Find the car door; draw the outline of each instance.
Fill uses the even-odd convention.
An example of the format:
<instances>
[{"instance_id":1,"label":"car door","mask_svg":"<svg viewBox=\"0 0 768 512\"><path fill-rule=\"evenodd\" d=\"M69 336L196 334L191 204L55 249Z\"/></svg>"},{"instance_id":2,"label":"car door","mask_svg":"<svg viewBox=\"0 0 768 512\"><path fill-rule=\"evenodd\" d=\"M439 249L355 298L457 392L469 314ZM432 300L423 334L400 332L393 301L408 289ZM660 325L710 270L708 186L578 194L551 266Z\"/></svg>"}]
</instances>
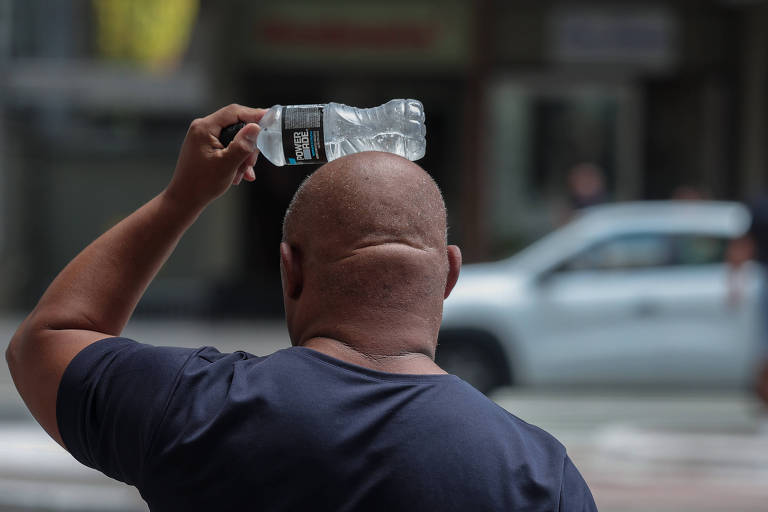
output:
<instances>
[{"instance_id":1,"label":"car door","mask_svg":"<svg viewBox=\"0 0 768 512\"><path fill-rule=\"evenodd\" d=\"M654 232L616 234L605 238L564 260L560 265L543 275L536 284L527 328L536 341L531 344L532 380L540 382L577 382L601 384L671 384L732 381L741 379L747 348L742 309L730 307L727 298L727 270L722 262L727 240L723 237Z\"/></svg>"},{"instance_id":2,"label":"car door","mask_svg":"<svg viewBox=\"0 0 768 512\"><path fill-rule=\"evenodd\" d=\"M721 235L698 233L679 233L671 236L674 253L673 266L670 270L667 291L657 299L665 314L662 352L663 360L655 362L659 381L679 384L729 386L744 385L749 381L755 338L757 296L760 282L755 266L746 266L739 277L742 281L740 299L735 301L730 292L729 280L733 278L733 271L724 261L730 239Z\"/></svg>"}]
</instances>

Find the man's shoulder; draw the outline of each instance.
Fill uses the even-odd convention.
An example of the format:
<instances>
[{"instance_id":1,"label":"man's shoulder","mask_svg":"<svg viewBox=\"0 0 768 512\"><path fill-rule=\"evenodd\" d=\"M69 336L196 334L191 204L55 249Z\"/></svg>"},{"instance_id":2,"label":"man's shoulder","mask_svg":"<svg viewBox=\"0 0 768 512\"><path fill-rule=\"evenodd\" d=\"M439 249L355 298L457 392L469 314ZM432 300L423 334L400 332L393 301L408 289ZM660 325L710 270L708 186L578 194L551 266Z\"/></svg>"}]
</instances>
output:
<instances>
[{"instance_id":1,"label":"man's shoulder","mask_svg":"<svg viewBox=\"0 0 768 512\"><path fill-rule=\"evenodd\" d=\"M458 409L467 408L475 418L484 418L488 429L507 442L519 443L525 447L545 452L556 458L564 458L566 451L562 443L551 434L545 430L524 420L509 410L500 405L462 381L463 387L472 390L465 392L463 401L458 401L455 405Z\"/></svg>"}]
</instances>

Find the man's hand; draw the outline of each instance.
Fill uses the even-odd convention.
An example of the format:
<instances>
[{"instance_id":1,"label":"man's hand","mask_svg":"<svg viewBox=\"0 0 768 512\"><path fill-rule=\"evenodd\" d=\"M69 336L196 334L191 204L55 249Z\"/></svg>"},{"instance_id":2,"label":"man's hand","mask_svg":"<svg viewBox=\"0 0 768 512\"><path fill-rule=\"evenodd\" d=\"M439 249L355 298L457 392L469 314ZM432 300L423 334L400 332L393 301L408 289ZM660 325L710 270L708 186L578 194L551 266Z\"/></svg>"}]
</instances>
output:
<instances>
[{"instance_id":1,"label":"man's hand","mask_svg":"<svg viewBox=\"0 0 768 512\"><path fill-rule=\"evenodd\" d=\"M754 257L755 250L753 238L748 234L743 235L743 236L733 240L727 248L725 260L728 265L726 302L728 306L734 308L740 306L744 297L744 276L742 271L745 264Z\"/></svg>"},{"instance_id":2,"label":"man's hand","mask_svg":"<svg viewBox=\"0 0 768 512\"><path fill-rule=\"evenodd\" d=\"M239 184L242 179L253 181L255 177L253 168L259 153L256 147L256 141L260 128L256 123L261 119L267 110L250 108L233 104L221 109L207 117L194 120L191 124L181 149L174 175L165 193L179 203L201 208L226 192L231 184ZM233 141L225 148L218 139L223 128L239 122L247 123L237 134Z\"/></svg>"}]
</instances>

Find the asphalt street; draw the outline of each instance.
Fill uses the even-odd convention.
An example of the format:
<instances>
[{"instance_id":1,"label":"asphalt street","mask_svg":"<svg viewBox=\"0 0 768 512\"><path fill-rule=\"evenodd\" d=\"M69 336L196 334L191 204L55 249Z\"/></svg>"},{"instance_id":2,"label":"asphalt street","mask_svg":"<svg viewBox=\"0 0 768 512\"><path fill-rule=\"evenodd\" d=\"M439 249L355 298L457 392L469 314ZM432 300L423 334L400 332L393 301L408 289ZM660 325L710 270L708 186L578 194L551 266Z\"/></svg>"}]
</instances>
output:
<instances>
[{"instance_id":1,"label":"asphalt street","mask_svg":"<svg viewBox=\"0 0 768 512\"><path fill-rule=\"evenodd\" d=\"M564 444L590 486L601 512L768 511L768 418L762 418L759 407L748 393L735 391L674 391L543 390L505 389L491 396L503 408L555 435ZM16 393L5 365L0 365L0 511L38 510L99 511L138 511L147 509L133 488L120 484L80 465L54 443L30 417ZM224 351L242 349L262 356L289 345L283 323L218 323L145 321L132 323L124 334L152 344L190 346L213 345ZM4 348L20 319L0 318L0 348Z\"/></svg>"}]
</instances>

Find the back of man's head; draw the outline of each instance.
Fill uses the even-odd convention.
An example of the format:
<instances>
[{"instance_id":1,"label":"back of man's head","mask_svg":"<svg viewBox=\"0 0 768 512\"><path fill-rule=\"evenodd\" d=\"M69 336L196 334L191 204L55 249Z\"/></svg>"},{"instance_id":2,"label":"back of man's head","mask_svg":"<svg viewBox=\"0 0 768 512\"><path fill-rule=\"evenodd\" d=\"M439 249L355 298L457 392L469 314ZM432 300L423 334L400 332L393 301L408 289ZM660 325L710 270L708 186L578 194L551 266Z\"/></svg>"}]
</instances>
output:
<instances>
[{"instance_id":1,"label":"back of man's head","mask_svg":"<svg viewBox=\"0 0 768 512\"><path fill-rule=\"evenodd\" d=\"M322 332L327 337L332 326L344 325L345 336L354 338L357 331L362 335L383 325L393 328L393 321L428 329L435 337L441 318L443 298L450 280L450 264L446 248L446 210L440 191L430 176L417 165L403 158L388 153L364 152L338 159L321 167L300 186L290 205L284 221L282 254L284 289L289 326L294 344L301 344L302 339Z\"/></svg>"}]
</instances>

